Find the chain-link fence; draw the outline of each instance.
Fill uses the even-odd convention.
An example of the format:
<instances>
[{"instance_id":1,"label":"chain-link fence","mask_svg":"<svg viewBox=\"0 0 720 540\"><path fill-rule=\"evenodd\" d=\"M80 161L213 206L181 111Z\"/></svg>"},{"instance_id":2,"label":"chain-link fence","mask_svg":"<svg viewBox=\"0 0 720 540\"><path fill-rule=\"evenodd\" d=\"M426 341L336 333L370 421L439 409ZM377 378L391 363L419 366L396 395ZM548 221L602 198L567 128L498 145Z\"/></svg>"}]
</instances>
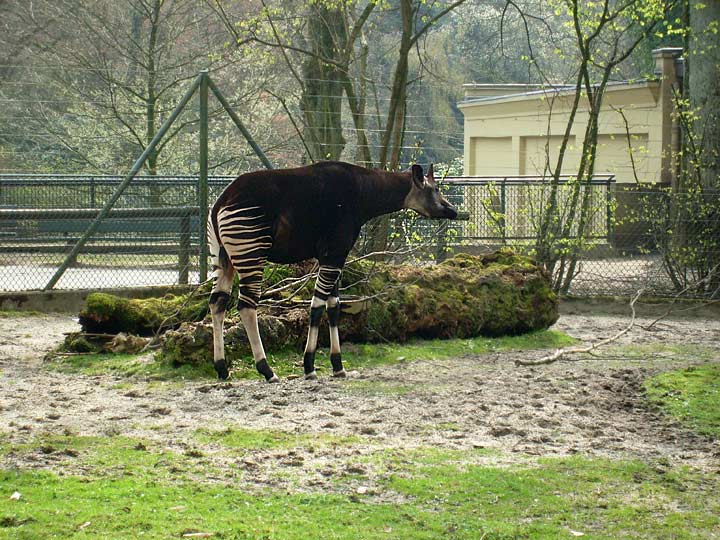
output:
<instances>
[{"instance_id":1,"label":"chain-link fence","mask_svg":"<svg viewBox=\"0 0 720 540\"><path fill-rule=\"evenodd\" d=\"M395 259L440 259L457 250L480 254L506 245L533 254L543 230L543 221L550 197L556 199L558 228L565 236L556 239L558 256L553 268L572 272L570 294L595 295L630 294L640 288L659 295L711 295L713 262L718 260L718 217L713 205L701 208L688 194L677 194L661 188L619 188L607 175L577 189L568 178L553 194L549 184L533 178L447 178L444 184L446 195L459 209L464 219L450 222L424 220L409 212L390 219L387 247L400 253ZM198 178L191 176L135 177L82 250L71 261L55 288L103 288L198 283L200 235L206 233L198 217ZM43 289L91 222L122 181L122 176L0 175L0 290L15 291ZM217 176L208 178L209 201L214 200L233 177ZM586 221L579 235L578 216L572 211L584 200Z\"/></svg>"},{"instance_id":2,"label":"chain-link fence","mask_svg":"<svg viewBox=\"0 0 720 540\"><path fill-rule=\"evenodd\" d=\"M96 232L73 260L58 283L57 288L94 288L146 286L197 282L200 235L206 232L199 222L198 194L199 184L196 176L157 176L153 177L137 177L124 191ZM119 176L33 175L1 175L0 183L0 290L31 290L44 288L80 237L124 179ZM216 198L233 177L213 177L208 179L209 200Z\"/></svg>"}]
</instances>

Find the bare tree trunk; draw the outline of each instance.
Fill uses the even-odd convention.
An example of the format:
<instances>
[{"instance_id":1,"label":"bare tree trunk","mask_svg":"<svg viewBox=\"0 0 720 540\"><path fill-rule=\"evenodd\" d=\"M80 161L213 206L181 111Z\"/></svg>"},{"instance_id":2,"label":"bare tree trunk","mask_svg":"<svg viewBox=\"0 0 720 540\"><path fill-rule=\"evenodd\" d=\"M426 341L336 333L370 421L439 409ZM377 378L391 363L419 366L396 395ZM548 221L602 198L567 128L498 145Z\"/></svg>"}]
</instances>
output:
<instances>
[{"instance_id":1,"label":"bare tree trunk","mask_svg":"<svg viewBox=\"0 0 720 540\"><path fill-rule=\"evenodd\" d=\"M690 13L691 35L689 57L689 63L691 67L691 75L689 79L689 95L692 108L698 113L693 126L695 134L701 145L700 153L702 182L705 187L717 187L720 173L720 38L717 31L717 25L720 20L720 1L716 0L702 2L698 0L690 0Z\"/></svg>"},{"instance_id":2,"label":"bare tree trunk","mask_svg":"<svg viewBox=\"0 0 720 540\"><path fill-rule=\"evenodd\" d=\"M688 194L694 189L698 194L692 202L688 201L687 239L691 249L697 253L694 268L694 278L704 280L720 262L719 246L720 228L720 213L717 209L717 201L720 194L720 38L717 25L720 20L720 0L703 1L689 0L690 40L688 59L690 76L688 83L690 105L693 121L691 127L695 148L692 154L693 163L689 164L689 171L696 168L696 174L690 176L686 190ZM710 283L702 287L708 291L717 291L720 287L720 277L716 272ZM694 175L697 181L691 180Z\"/></svg>"},{"instance_id":3,"label":"bare tree trunk","mask_svg":"<svg viewBox=\"0 0 720 540\"><path fill-rule=\"evenodd\" d=\"M157 110L156 79L157 75L156 68L156 52L158 37L160 13L162 5L162 0L155 0L150 20L150 30L146 61L147 65L146 108L146 122L145 145L149 144L156 134ZM162 191L159 185L151 183L149 206L158 208L162 203ZM158 153L155 149L149 154L146 164L146 168L150 176L157 176Z\"/></svg>"},{"instance_id":4,"label":"bare tree trunk","mask_svg":"<svg viewBox=\"0 0 720 540\"><path fill-rule=\"evenodd\" d=\"M379 162L380 168L394 170L399 167L406 106L409 66L409 55L413 42L413 20L416 9L412 4L412 0L400 0L400 9L402 24L402 31L398 58L393 76L390 101L385 128L382 135Z\"/></svg>"},{"instance_id":5,"label":"bare tree trunk","mask_svg":"<svg viewBox=\"0 0 720 540\"><path fill-rule=\"evenodd\" d=\"M335 59L347 40L345 24L341 6L330 6L324 3L316 3L308 6L308 40L313 54L306 56L303 66L304 87L300 106L304 116L306 128L305 139L312 155L308 156L310 161L339 159L346 144L342 131L342 106L343 80L346 76L337 66L323 61L323 58Z\"/></svg>"}]
</instances>

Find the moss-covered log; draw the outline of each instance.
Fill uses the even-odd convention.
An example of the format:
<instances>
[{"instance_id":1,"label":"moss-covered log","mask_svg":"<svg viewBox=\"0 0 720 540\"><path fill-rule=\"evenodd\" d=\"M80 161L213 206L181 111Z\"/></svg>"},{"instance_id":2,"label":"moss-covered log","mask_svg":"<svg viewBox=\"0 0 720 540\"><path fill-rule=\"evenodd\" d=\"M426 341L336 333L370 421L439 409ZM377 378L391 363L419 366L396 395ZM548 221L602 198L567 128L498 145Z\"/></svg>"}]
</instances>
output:
<instances>
[{"instance_id":1,"label":"moss-covered log","mask_svg":"<svg viewBox=\"0 0 720 540\"><path fill-rule=\"evenodd\" d=\"M550 286L548 277L531 259L503 250L492 254L479 257L461 254L440 264L425 267L380 264L364 261L347 266L342 277L343 314L340 324L341 339L356 342L403 341L413 337L430 338L466 338L481 335L517 334L550 326L558 317L557 299ZM173 329L165 333L163 355L177 363L207 361L212 355L212 328L207 319L207 302L209 291L206 286L194 295L132 300L101 293L91 294L79 318L85 332L110 334L120 332L149 336L161 326ZM308 325L307 299L313 290L311 281L303 290L304 299L297 299L297 308L259 308L259 325L266 349L302 348ZM244 329L236 313L230 310L226 322L226 358L232 358L250 353ZM320 332L320 342L326 344L328 332ZM297 267L292 271L300 274L308 269ZM288 277L285 271L278 279Z\"/></svg>"},{"instance_id":2,"label":"moss-covered log","mask_svg":"<svg viewBox=\"0 0 720 540\"><path fill-rule=\"evenodd\" d=\"M184 321L200 321L206 316L209 288L203 291L199 291L190 297L169 295L160 298L130 299L104 293L94 293L87 296L85 308L79 313L79 320L84 332L91 333L113 334L121 332L138 335L151 335L161 328L172 328Z\"/></svg>"},{"instance_id":3,"label":"moss-covered log","mask_svg":"<svg viewBox=\"0 0 720 540\"><path fill-rule=\"evenodd\" d=\"M85 333L114 334L121 332L144 336L153 335L160 327L164 330L177 327L184 322L195 322L203 320L208 312L208 300L212 284L206 283L190 294L177 296L169 294L160 298L130 299L104 293L92 293L87 297L85 306L79 315L79 321ZM264 284L269 288L282 282L286 279L301 276L311 272L312 264L299 264L297 265L267 265L265 272ZM230 296L237 297L237 290Z\"/></svg>"}]
</instances>

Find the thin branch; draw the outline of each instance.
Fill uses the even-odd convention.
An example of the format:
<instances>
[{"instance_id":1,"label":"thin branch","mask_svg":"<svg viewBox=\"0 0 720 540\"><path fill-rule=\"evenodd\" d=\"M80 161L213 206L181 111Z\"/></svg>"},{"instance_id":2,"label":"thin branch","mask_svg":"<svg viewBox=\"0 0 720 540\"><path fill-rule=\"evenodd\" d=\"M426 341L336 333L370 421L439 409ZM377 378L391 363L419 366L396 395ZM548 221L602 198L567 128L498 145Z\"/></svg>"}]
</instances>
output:
<instances>
[{"instance_id":1,"label":"thin branch","mask_svg":"<svg viewBox=\"0 0 720 540\"><path fill-rule=\"evenodd\" d=\"M433 25L441 18L451 11L465 2L467 0L456 0L456 1L447 6L430 19L429 19L427 23L414 34L410 39L410 47Z\"/></svg>"},{"instance_id":2,"label":"thin branch","mask_svg":"<svg viewBox=\"0 0 720 540\"><path fill-rule=\"evenodd\" d=\"M271 95L277 99L281 104L293 126L308 156L312 162L316 162L316 159L314 157L303 136L302 131L295 120L294 117L289 109L286 104L285 99L266 88L265 90Z\"/></svg>"},{"instance_id":3,"label":"thin branch","mask_svg":"<svg viewBox=\"0 0 720 540\"><path fill-rule=\"evenodd\" d=\"M545 365L554 363L572 354L590 353L603 346L610 344L629 332L635 326L636 315L635 304L645 290L640 288L630 302L631 313L631 319L628 325L623 329L610 337L593 344L583 347L565 348L557 349L551 354L536 360L531 360L515 359L515 366L530 366Z\"/></svg>"},{"instance_id":4,"label":"thin branch","mask_svg":"<svg viewBox=\"0 0 720 540\"><path fill-rule=\"evenodd\" d=\"M672 305L691 288L695 288L699 285L705 282L708 282L715 277L720 269L720 262L714 267L712 268L704 278L690 284L675 294L671 303L671 307L662 315L657 318L649 324L641 328L645 330L649 330L656 324L670 315L676 312L685 312L715 304L720 302L720 299L716 299L683 309L679 310L672 309ZM719 291L717 289L710 298L712 298L717 295Z\"/></svg>"}]
</instances>

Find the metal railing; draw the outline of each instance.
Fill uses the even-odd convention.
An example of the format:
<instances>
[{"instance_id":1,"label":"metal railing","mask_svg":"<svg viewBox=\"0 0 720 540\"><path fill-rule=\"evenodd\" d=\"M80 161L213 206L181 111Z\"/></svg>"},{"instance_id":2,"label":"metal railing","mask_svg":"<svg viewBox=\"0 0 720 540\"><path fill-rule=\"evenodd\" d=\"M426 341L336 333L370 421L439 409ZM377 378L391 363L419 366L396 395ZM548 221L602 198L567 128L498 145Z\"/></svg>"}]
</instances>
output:
<instances>
[{"instance_id":1,"label":"metal railing","mask_svg":"<svg viewBox=\"0 0 720 540\"><path fill-rule=\"evenodd\" d=\"M503 244L532 241L537 238L537 232L543 211L548 201L551 185L547 178L541 176L520 175L516 176L490 176L450 177L446 178L448 197L471 216L469 222L463 225L462 240L478 243L484 241ZM588 190L593 211L589 229L582 234L588 238L609 240L612 232L613 213L612 190L615 182L613 174L598 174L578 188L581 195ZM575 188L574 177L565 174L559 178L557 199L561 208L570 204L571 194ZM571 227L569 237L576 235L576 228Z\"/></svg>"},{"instance_id":2,"label":"metal railing","mask_svg":"<svg viewBox=\"0 0 720 540\"><path fill-rule=\"evenodd\" d=\"M57 283L59 288L97 288L196 283L200 280L201 240L206 234L197 204L198 178L186 175L135 177L85 244L74 256L68 257L78 240L123 180L121 176L29 175L0 175L0 291L41 290L67 259L69 268ZM661 295L677 294L720 259L720 215L710 203L704 211L688 194L677 194L664 187L616 184L608 174L580 187L591 202L588 223L579 239L575 223L567 220L567 237L559 242L581 240L583 247L570 290L572 294L595 295L630 294L639 288ZM408 256L439 260L456 251L486 252L504 245L532 254L537 242L539 224L549 196L549 184L534 177L446 177L442 190L464 216L462 220L446 222L421 219L410 211L393 216L389 229L389 248L404 253L418 245L424 246ZM568 219L574 185L572 177L559 183L556 194L560 221ZM234 176L208 176L208 200L213 201ZM684 292L687 296L707 294L707 287L700 294L697 287ZM684 207L693 211L678 212Z\"/></svg>"},{"instance_id":3,"label":"metal railing","mask_svg":"<svg viewBox=\"0 0 720 540\"><path fill-rule=\"evenodd\" d=\"M199 278L201 239L206 235L197 204L199 185L198 177L188 175L136 176L115 201L112 208L81 250L70 257L72 248L124 180L122 176L82 175L16 175L0 175L0 277L0 290L40 290L66 258L69 268L57 285L62 288L92 288L197 282ZM391 228L392 246L406 245L419 237L433 245L423 253L439 259L455 249L489 249L502 245L516 245L531 242L536 210L542 206L547 185L532 177L448 177L443 184L446 195L464 215L464 220L442 225L406 214L395 217ZM612 228L609 205L605 204L590 228L592 236L608 244ZM594 179L589 187L598 201L608 201L613 179L607 176ZM208 198L212 202L235 177L229 176L207 176Z\"/></svg>"}]
</instances>

